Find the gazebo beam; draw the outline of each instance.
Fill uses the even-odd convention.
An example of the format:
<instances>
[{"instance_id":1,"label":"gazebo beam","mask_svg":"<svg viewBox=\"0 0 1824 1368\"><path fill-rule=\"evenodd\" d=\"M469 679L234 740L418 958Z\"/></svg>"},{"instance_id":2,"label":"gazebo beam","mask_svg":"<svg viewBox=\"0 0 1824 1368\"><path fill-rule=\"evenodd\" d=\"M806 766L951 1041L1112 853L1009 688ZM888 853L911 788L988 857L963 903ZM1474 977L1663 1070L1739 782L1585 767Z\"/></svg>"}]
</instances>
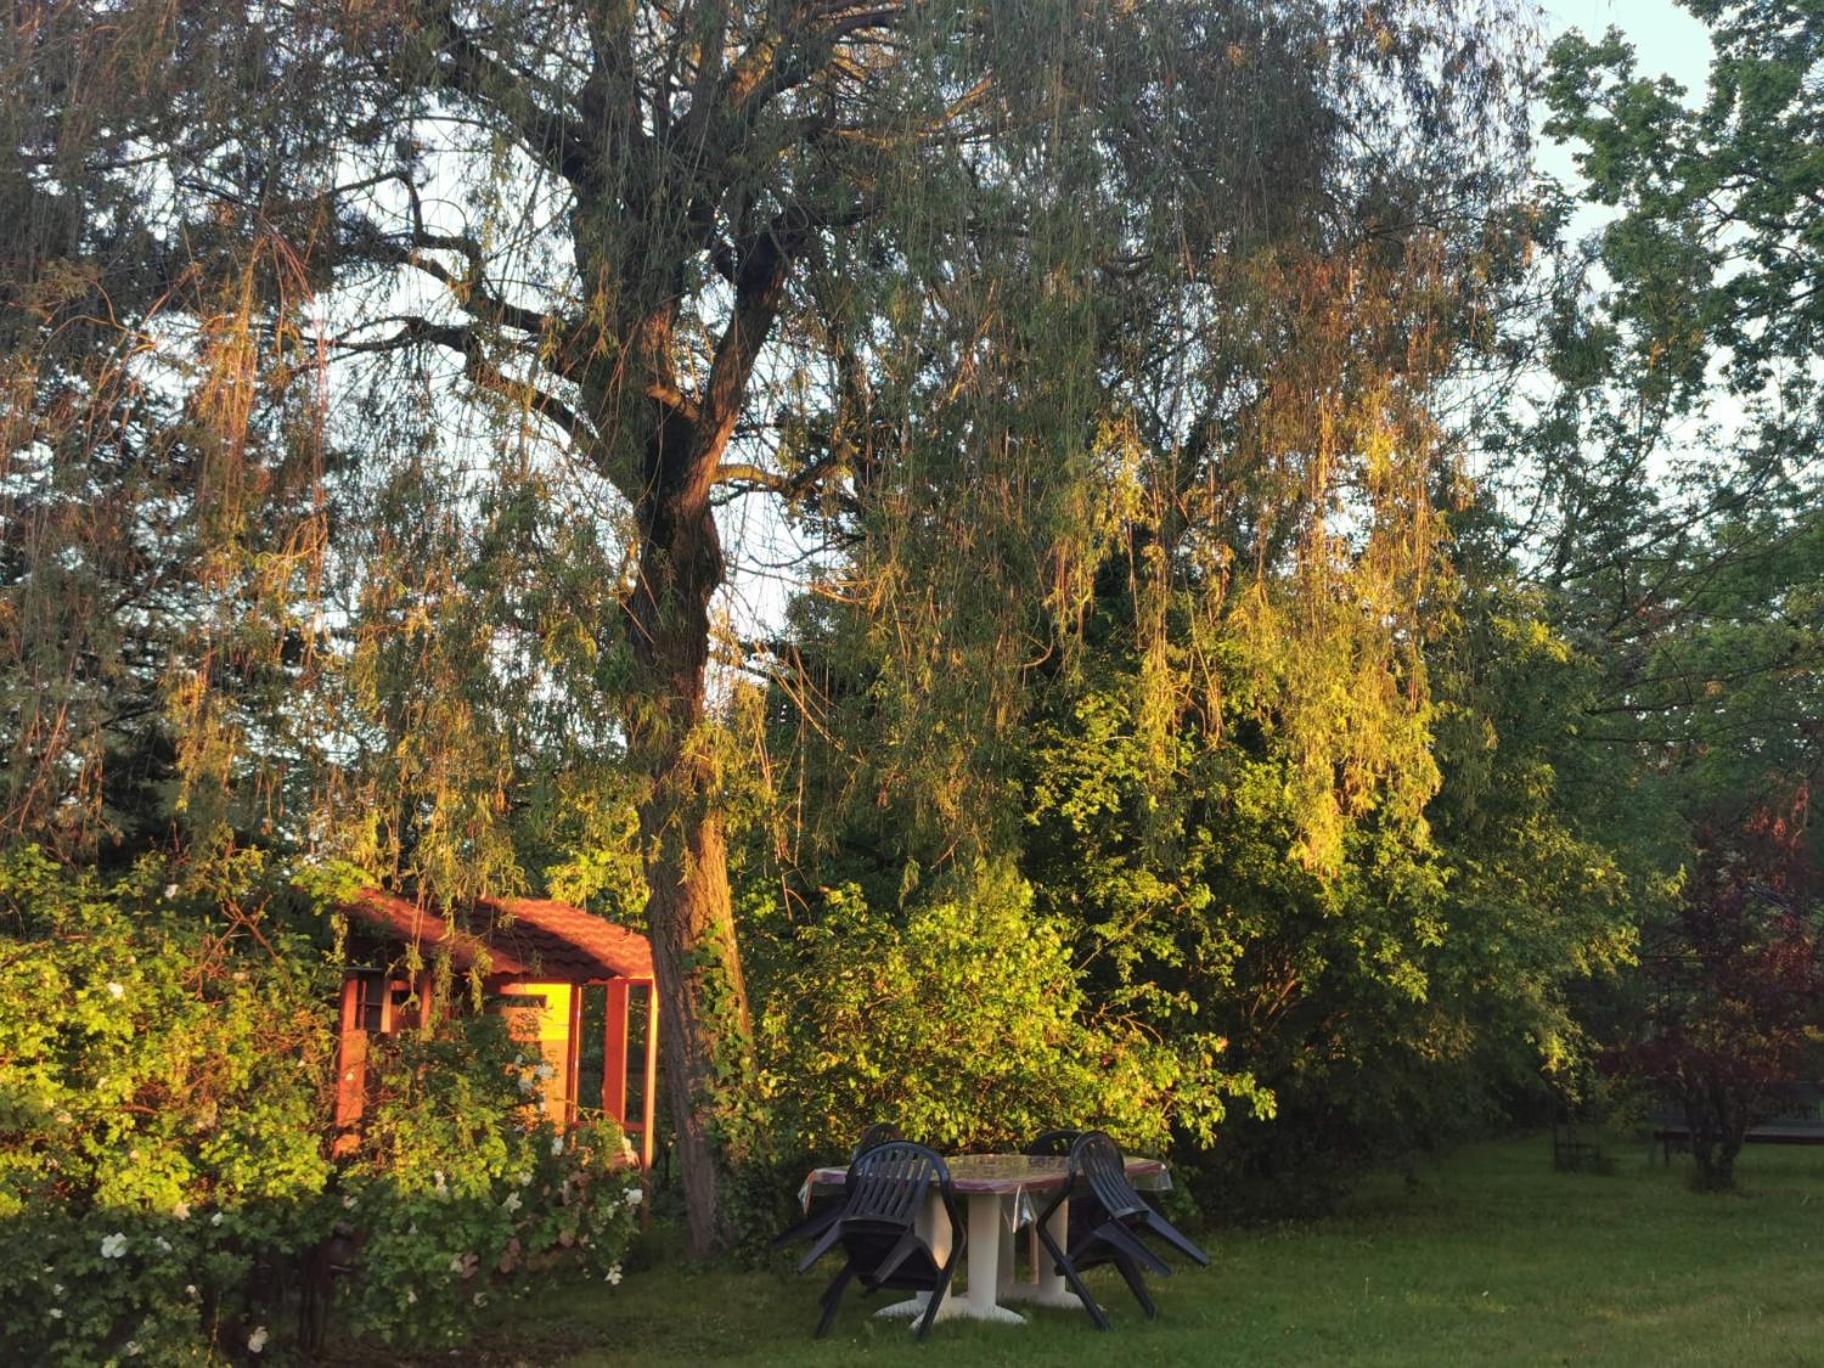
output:
<instances>
[{"instance_id":1,"label":"gazebo beam","mask_svg":"<svg viewBox=\"0 0 1824 1368\"><path fill-rule=\"evenodd\" d=\"M601 1105L603 1112L624 1128L626 1124L629 1008L629 983L627 979L616 978L606 981L606 1000L603 1080Z\"/></svg>"},{"instance_id":2,"label":"gazebo beam","mask_svg":"<svg viewBox=\"0 0 1824 1368\"><path fill-rule=\"evenodd\" d=\"M643 1114L640 1152L642 1169L648 1172L652 1169L654 1150L659 1034L660 1025L656 985L650 980L646 983L648 1007L643 1102Z\"/></svg>"}]
</instances>

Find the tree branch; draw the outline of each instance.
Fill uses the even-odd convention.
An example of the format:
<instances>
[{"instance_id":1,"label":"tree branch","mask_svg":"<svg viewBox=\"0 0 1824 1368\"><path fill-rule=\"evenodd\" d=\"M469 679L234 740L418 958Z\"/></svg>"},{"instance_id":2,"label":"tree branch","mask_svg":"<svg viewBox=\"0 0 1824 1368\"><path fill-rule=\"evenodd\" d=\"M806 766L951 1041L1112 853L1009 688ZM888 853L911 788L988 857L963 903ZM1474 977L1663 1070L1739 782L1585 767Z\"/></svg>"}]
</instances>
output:
<instances>
[{"instance_id":1,"label":"tree branch","mask_svg":"<svg viewBox=\"0 0 1824 1368\"><path fill-rule=\"evenodd\" d=\"M761 491L771 493L794 502L811 491L827 476L846 467L845 454L832 451L821 459L790 475L774 472L750 463L722 463L715 469L713 483L718 485L733 484L746 487L740 492Z\"/></svg>"},{"instance_id":2,"label":"tree branch","mask_svg":"<svg viewBox=\"0 0 1824 1368\"><path fill-rule=\"evenodd\" d=\"M586 447L594 442L596 434L574 409L534 384L509 376L487 354L482 340L473 327L440 323L416 315L400 319L400 330L386 337L363 342L336 341L335 345L342 354L368 354L394 352L428 344L439 346L460 354L464 360L463 374L476 386L511 401L523 409L563 430L575 446Z\"/></svg>"},{"instance_id":3,"label":"tree branch","mask_svg":"<svg viewBox=\"0 0 1824 1368\"><path fill-rule=\"evenodd\" d=\"M523 144L549 171L574 186L594 185L596 177L591 145L563 116L540 105L532 96L522 75L483 49L472 34L457 23L451 6L445 4L433 12L428 29L443 42L444 70L455 88L494 107L510 124Z\"/></svg>"}]
</instances>

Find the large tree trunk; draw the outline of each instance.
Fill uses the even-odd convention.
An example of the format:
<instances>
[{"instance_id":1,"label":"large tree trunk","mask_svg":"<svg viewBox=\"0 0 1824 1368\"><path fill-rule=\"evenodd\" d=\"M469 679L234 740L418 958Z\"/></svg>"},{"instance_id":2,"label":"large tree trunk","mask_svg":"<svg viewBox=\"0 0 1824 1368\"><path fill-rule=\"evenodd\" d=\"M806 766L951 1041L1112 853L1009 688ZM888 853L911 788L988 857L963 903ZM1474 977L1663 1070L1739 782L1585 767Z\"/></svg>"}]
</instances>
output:
<instances>
[{"instance_id":1,"label":"large tree trunk","mask_svg":"<svg viewBox=\"0 0 1824 1368\"><path fill-rule=\"evenodd\" d=\"M661 1041L693 1249L704 1254L726 1245L733 1234L725 1197L727 1160L718 1123L738 1108L750 1074L752 1029L733 920L714 746L707 735L705 690L710 641L710 605L726 573L710 497L746 400L747 384L777 313L793 250L801 246L810 223L795 219L770 229L739 251L731 314L697 398L682 394L675 370L675 301L682 291L682 257L653 290L629 287L626 297L649 301L642 315L616 331L629 342L629 370L648 419L637 478L622 486L633 504L640 535L639 578L628 605L637 702L628 723L632 759L651 784L639 810L657 988L662 1012ZM611 412L627 378L611 361L591 388L595 413Z\"/></svg>"},{"instance_id":2,"label":"large tree trunk","mask_svg":"<svg viewBox=\"0 0 1824 1368\"><path fill-rule=\"evenodd\" d=\"M740 279L730 324L719 345L700 404L660 401L648 438L636 511L641 536L640 576L628 607L639 703L628 730L634 758L651 783L639 812L643 857L649 892L648 911L662 1015L661 1041L693 1249L704 1254L728 1244L732 1231L725 1197L727 1156L718 1123L739 1106L751 1065L751 1021L733 921L715 750L706 726L706 678L710 641L710 606L726 573L710 497L784 280L786 259L770 246ZM652 392L676 394L669 313L663 305L637 333L643 371Z\"/></svg>"},{"instance_id":3,"label":"large tree trunk","mask_svg":"<svg viewBox=\"0 0 1824 1368\"><path fill-rule=\"evenodd\" d=\"M724 1195L726 1165L716 1126L747 1072L752 1027L735 934L713 748L705 738L705 677L709 645L709 604L722 576L722 562L708 499L661 497L645 519L640 581L630 610L643 711L630 730L635 762L647 772L651 787L640 808L640 833L649 894L648 911L662 1019L661 1044L693 1249L703 1254L728 1244L731 1233Z\"/></svg>"}]
</instances>

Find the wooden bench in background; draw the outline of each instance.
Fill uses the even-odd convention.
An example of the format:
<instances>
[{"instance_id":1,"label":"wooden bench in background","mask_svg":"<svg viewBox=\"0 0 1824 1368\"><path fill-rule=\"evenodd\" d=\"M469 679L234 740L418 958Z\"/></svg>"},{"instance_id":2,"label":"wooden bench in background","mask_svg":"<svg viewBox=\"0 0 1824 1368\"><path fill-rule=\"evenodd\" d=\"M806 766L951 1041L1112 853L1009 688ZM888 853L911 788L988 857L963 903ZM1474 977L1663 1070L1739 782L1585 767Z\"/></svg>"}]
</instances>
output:
<instances>
[{"instance_id":1,"label":"wooden bench in background","mask_svg":"<svg viewBox=\"0 0 1824 1368\"><path fill-rule=\"evenodd\" d=\"M1745 1144L1802 1145L1824 1145L1824 1089L1808 1085L1793 1089L1792 1105L1748 1131L1745 1138ZM1653 1117L1652 1142L1660 1148L1663 1162L1669 1164L1673 1150L1689 1151L1692 1132L1681 1111L1663 1106Z\"/></svg>"}]
</instances>

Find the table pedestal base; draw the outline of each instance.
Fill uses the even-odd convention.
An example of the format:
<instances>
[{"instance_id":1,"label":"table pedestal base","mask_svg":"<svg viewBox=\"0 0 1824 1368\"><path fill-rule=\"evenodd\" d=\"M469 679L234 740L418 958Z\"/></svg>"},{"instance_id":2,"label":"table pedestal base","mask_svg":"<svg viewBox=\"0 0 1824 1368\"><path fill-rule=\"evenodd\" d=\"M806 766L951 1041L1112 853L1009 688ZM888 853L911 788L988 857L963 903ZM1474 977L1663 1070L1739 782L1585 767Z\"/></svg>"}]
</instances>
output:
<instances>
[{"instance_id":1,"label":"table pedestal base","mask_svg":"<svg viewBox=\"0 0 1824 1368\"><path fill-rule=\"evenodd\" d=\"M947 1296L935 1319L940 1322L956 1319L972 1319L1012 1325L1025 1324L1025 1318L1016 1312L998 1305L991 1305L985 1308L975 1306L964 1297ZM920 1293L913 1298L886 1306L874 1313L877 1318L897 1318L914 1320L923 1315L929 1303L929 1294ZM1070 1304L1077 1305L1073 1297Z\"/></svg>"},{"instance_id":2,"label":"table pedestal base","mask_svg":"<svg viewBox=\"0 0 1824 1368\"><path fill-rule=\"evenodd\" d=\"M1054 1271L1055 1265L1034 1231L1030 1235L1030 1254L1032 1265L1032 1281L1017 1281L1012 1278L1010 1268L1000 1287L1000 1300L1016 1301L1024 1305L1081 1310L1083 1304L1070 1289L1062 1276ZM1047 1224L1047 1228L1061 1248L1068 1246L1069 1201L1060 1203Z\"/></svg>"},{"instance_id":3,"label":"table pedestal base","mask_svg":"<svg viewBox=\"0 0 1824 1368\"><path fill-rule=\"evenodd\" d=\"M1001 1301L1017 1302L1022 1305L1082 1311L1083 1304L1067 1287L1055 1288L1038 1287L1030 1283L1016 1283L1001 1290Z\"/></svg>"},{"instance_id":4,"label":"table pedestal base","mask_svg":"<svg viewBox=\"0 0 1824 1368\"><path fill-rule=\"evenodd\" d=\"M948 1294L937 1312L936 1321L963 1318L1013 1325L1025 1324L1024 1316L997 1304L997 1284L1001 1282L1002 1248L1001 1197L991 1194L970 1194L967 1200L968 1240L963 1269L968 1285L960 1295ZM940 1264L949 1256L953 1235L944 1219L942 1203L933 1197L922 1214L918 1229ZM915 1319L923 1315L929 1304L931 1293L921 1293L910 1299L887 1306L875 1313L878 1317Z\"/></svg>"}]
</instances>

